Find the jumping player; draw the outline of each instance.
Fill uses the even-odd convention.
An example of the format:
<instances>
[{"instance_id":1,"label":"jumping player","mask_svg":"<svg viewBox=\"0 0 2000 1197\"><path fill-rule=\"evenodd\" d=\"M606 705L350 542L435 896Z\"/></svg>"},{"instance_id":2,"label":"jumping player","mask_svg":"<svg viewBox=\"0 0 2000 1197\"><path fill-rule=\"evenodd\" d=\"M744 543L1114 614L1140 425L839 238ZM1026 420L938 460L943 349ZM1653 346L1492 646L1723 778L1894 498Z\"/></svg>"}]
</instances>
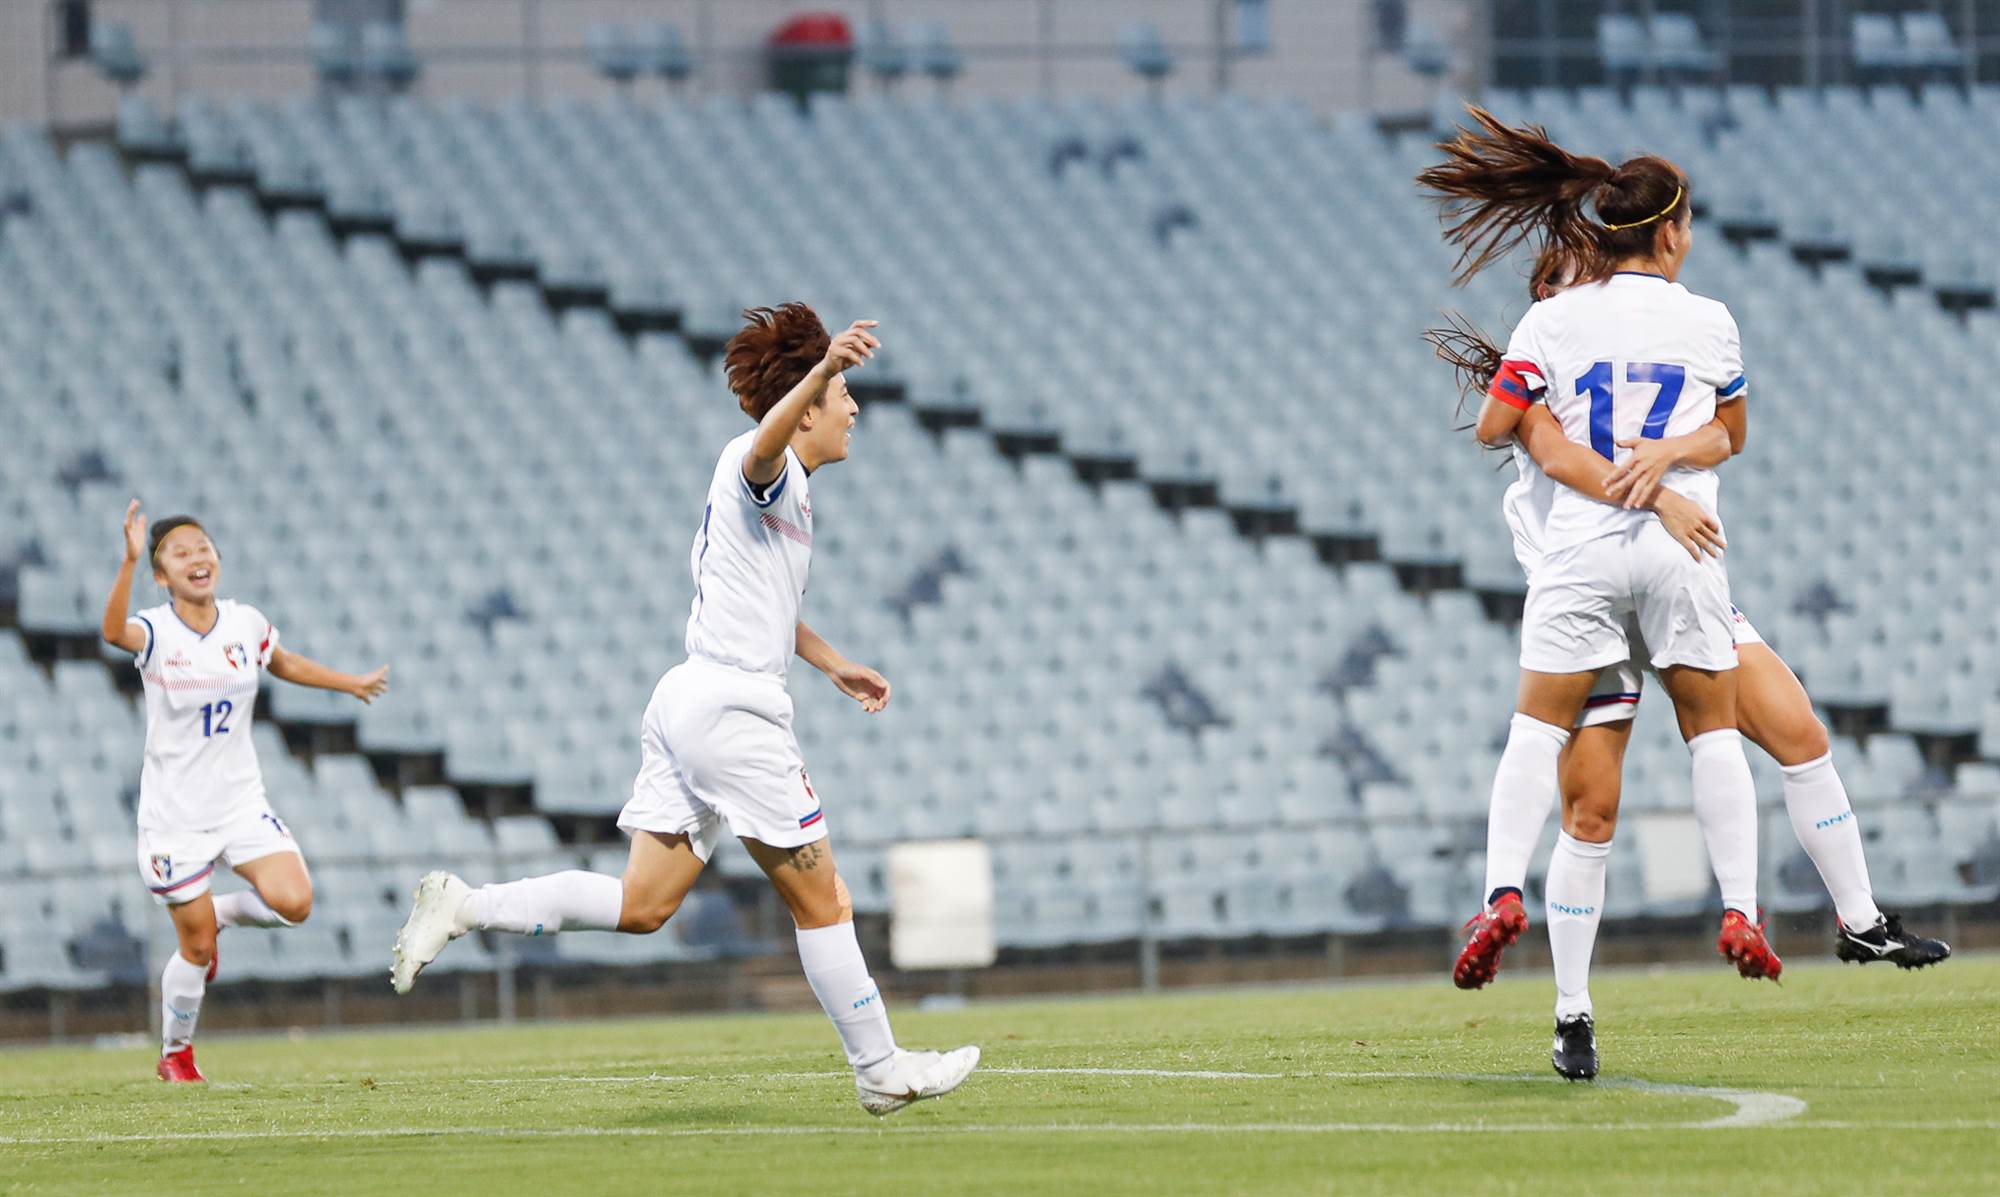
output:
<instances>
[{"instance_id":1,"label":"jumping player","mask_svg":"<svg viewBox=\"0 0 2000 1197\"><path fill-rule=\"evenodd\" d=\"M1618 165L1565 152L1538 129L1513 129L1474 107L1475 126L1442 148L1448 161L1420 173L1418 181L1446 203L1447 239L1461 246L1459 282L1530 239L1575 266L1574 286L1531 307L1510 341L1496 388L1504 400L1484 406L1476 433L1488 445L1513 439L1537 386L1567 439L1615 463L1626 441L1690 434L1722 416L1733 450L1743 442L1745 386L1736 326L1724 305L1693 295L1675 281L1692 243L1689 180L1673 163L1648 155ZM1494 785L1492 809L1506 811L1556 792L1560 757L1602 669L1631 658L1626 617L1636 620L1690 748L1694 794L1725 906L1720 946L1746 976L1776 975L1780 965L1756 923L1756 796L1736 724L1737 659L1727 578L1719 557L1686 552L1655 517L1562 488L1554 496L1523 617L1520 697ZM1558 992L1554 1062L1566 1077L1595 1075L1596 1057L1586 978L1609 844L1561 837L1548 881ZM1710 462L1669 472L1672 488L1715 517L1719 487ZM1495 894L1518 914L1519 894Z\"/></svg>"},{"instance_id":2,"label":"jumping player","mask_svg":"<svg viewBox=\"0 0 2000 1197\"><path fill-rule=\"evenodd\" d=\"M148 543L146 521L135 499L124 517L124 559L105 606L100 632L106 642L133 653L144 683L146 734L140 793L137 859L144 882L173 919L179 947L161 977L163 1046L156 1073L169 1082L202 1082L191 1046L206 985L217 976L216 936L220 927L291 927L308 918L313 888L297 844L268 803L250 734L261 675L348 694L367 704L387 690L387 666L359 676L339 672L280 647L277 629L253 606L215 596L221 568L218 552L201 524L189 516L174 516L154 526ZM143 550L150 559L155 582L168 592L170 602L127 616L133 572ZM210 887L217 862L237 871L254 889L215 896Z\"/></svg>"},{"instance_id":3,"label":"jumping player","mask_svg":"<svg viewBox=\"0 0 2000 1197\"><path fill-rule=\"evenodd\" d=\"M728 379L740 406L758 425L723 447L689 556L696 590L686 631L687 660L661 678L641 723L641 767L618 823L632 841L624 879L576 870L474 889L444 871L424 876L394 950L392 986L402 994L449 941L475 929L533 935L569 930L653 933L673 915L725 833L739 837L793 914L804 973L843 1042L863 1107L879 1117L955 1089L978 1064L979 1048L967 1045L945 1054L900 1050L858 945L847 888L836 872L825 812L807 777L791 727L794 707L785 689L788 661L796 653L871 713L884 709L892 691L881 675L842 656L798 618L810 564L813 527L807 477L821 465L846 459L857 410L843 375L873 356L875 321L858 321L831 340L811 308L796 303L751 310L724 352Z\"/></svg>"},{"instance_id":4,"label":"jumping player","mask_svg":"<svg viewBox=\"0 0 2000 1197\"><path fill-rule=\"evenodd\" d=\"M1882 913L1874 904L1857 823L1832 760L1828 738L1802 685L1739 610L1734 612L1738 653L1738 719L1744 733L1782 766L1786 807L1795 832L1834 900L1837 919L1836 956L1858 964L1886 960L1908 970L1948 959L1950 945L1906 931L1899 915ZM1729 437L1720 420L1684 438L1624 442L1635 453L1620 467L1564 438L1535 389L1512 446L1519 477L1504 503L1518 557L1530 577L1539 561L1541 537L1557 483L1631 507L1650 506L1691 553L1721 551L1720 526L1698 507L1659 483L1668 468L1719 454ZM1629 661L1603 669L1560 761L1564 835L1582 845L1609 844L1616 821L1624 759L1647 665L1642 639L1628 627L1634 650ZM1527 924L1519 901L1529 853L1539 837L1553 794L1517 809L1493 808L1489 824L1489 906L1466 925L1472 933L1456 964L1453 979L1463 988L1479 988L1497 972L1500 953ZM1429 334L1442 357L1459 369L1465 395L1484 394L1487 402L1513 402L1512 392L1491 396L1503 367L1503 353L1475 330L1462 326ZM1536 282L1538 299L1554 293L1556 284ZM1537 280L1562 275L1538 267ZM1582 916L1593 933L1598 915Z\"/></svg>"}]
</instances>

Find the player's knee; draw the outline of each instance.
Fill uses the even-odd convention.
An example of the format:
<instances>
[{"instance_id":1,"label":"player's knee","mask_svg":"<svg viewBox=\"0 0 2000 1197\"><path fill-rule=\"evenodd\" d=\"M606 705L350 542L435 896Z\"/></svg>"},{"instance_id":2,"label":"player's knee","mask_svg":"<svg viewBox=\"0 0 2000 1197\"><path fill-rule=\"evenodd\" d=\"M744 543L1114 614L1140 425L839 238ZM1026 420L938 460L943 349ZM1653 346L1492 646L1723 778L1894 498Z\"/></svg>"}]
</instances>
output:
<instances>
[{"instance_id":1,"label":"player's knee","mask_svg":"<svg viewBox=\"0 0 2000 1197\"><path fill-rule=\"evenodd\" d=\"M1803 717L1788 722L1781 731L1776 742L1770 747L1771 755L1783 765L1801 765L1817 760L1830 752L1831 746L1827 729L1817 717L1808 712Z\"/></svg>"},{"instance_id":2,"label":"player's knee","mask_svg":"<svg viewBox=\"0 0 2000 1197\"><path fill-rule=\"evenodd\" d=\"M1578 806L1570 808L1564 820L1564 830L1571 838L1592 843L1608 842L1614 835L1616 823L1616 808L1595 808Z\"/></svg>"},{"instance_id":3,"label":"player's knee","mask_svg":"<svg viewBox=\"0 0 2000 1197\"><path fill-rule=\"evenodd\" d=\"M672 918L681 904L681 894L636 894L628 887L622 904L619 931L636 934L649 934L658 930Z\"/></svg>"},{"instance_id":4,"label":"player's knee","mask_svg":"<svg viewBox=\"0 0 2000 1197\"><path fill-rule=\"evenodd\" d=\"M214 960L216 948L216 935L214 929L196 932L184 932L179 935L178 951L181 957L189 963L204 968Z\"/></svg>"},{"instance_id":5,"label":"player's knee","mask_svg":"<svg viewBox=\"0 0 2000 1197\"><path fill-rule=\"evenodd\" d=\"M263 896L270 908L288 923L295 925L305 922L310 915L313 905L313 895L310 886L294 890L284 890Z\"/></svg>"}]
</instances>

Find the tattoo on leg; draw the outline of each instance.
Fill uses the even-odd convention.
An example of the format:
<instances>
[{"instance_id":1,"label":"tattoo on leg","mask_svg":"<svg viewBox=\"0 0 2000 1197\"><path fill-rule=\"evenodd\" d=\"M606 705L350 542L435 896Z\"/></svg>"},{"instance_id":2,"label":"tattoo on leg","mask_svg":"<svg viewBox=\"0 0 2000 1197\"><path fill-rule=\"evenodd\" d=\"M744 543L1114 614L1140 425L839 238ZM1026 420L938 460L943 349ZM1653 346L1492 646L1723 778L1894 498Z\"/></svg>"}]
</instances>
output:
<instances>
[{"instance_id":1,"label":"tattoo on leg","mask_svg":"<svg viewBox=\"0 0 2000 1197\"><path fill-rule=\"evenodd\" d=\"M820 841L789 850L789 863L797 869L808 871L816 869L823 857Z\"/></svg>"}]
</instances>

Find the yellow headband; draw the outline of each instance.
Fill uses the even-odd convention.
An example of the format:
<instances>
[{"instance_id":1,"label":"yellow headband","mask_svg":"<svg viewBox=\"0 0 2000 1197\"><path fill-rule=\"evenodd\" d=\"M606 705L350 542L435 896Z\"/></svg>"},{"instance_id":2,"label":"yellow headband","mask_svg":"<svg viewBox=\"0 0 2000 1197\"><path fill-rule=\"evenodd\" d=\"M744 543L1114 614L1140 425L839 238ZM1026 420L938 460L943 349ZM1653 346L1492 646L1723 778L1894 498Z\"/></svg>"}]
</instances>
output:
<instances>
[{"instance_id":1,"label":"yellow headband","mask_svg":"<svg viewBox=\"0 0 2000 1197\"><path fill-rule=\"evenodd\" d=\"M1657 213L1644 219L1623 224L1604 224L1603 228L1607 231L1619 231L1642 226L1661 219L1674 211L1682 197L1683 191L1682 187L1677 186L1674 197L1664 209Z\"/></svg>"}]
</instances>

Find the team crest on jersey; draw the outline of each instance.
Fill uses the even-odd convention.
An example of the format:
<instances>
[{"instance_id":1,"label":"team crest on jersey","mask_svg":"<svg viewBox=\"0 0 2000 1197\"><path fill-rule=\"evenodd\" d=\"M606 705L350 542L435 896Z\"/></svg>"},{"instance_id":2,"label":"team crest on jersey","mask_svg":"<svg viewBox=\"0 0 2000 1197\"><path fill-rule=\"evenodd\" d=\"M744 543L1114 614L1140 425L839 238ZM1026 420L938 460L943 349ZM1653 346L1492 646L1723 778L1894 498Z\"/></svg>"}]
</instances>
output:
<instances>
[{"instance_id":1,"label":"team crest on jersey","mask_svg":"<svg viewBox=\"0 0 2000 1197\"><path fill-rule=\"evenodd\" d=\"M234 642L224 647L223 652L225 657L234 669L246 668L250 660L246 646L241 642Z\"/></svg>"},{"instance_id":2,"label":"team crest on jersey","mask_svg":"<svg viewBox=\"0 0 2000 1197\"><path fill-rule=\"evenodd\" d=\"M157 879L163 882L170 880L172 865L170 856L162 854L151 854L150 859L150 866Z\"/></svg>"}]
</instances>

